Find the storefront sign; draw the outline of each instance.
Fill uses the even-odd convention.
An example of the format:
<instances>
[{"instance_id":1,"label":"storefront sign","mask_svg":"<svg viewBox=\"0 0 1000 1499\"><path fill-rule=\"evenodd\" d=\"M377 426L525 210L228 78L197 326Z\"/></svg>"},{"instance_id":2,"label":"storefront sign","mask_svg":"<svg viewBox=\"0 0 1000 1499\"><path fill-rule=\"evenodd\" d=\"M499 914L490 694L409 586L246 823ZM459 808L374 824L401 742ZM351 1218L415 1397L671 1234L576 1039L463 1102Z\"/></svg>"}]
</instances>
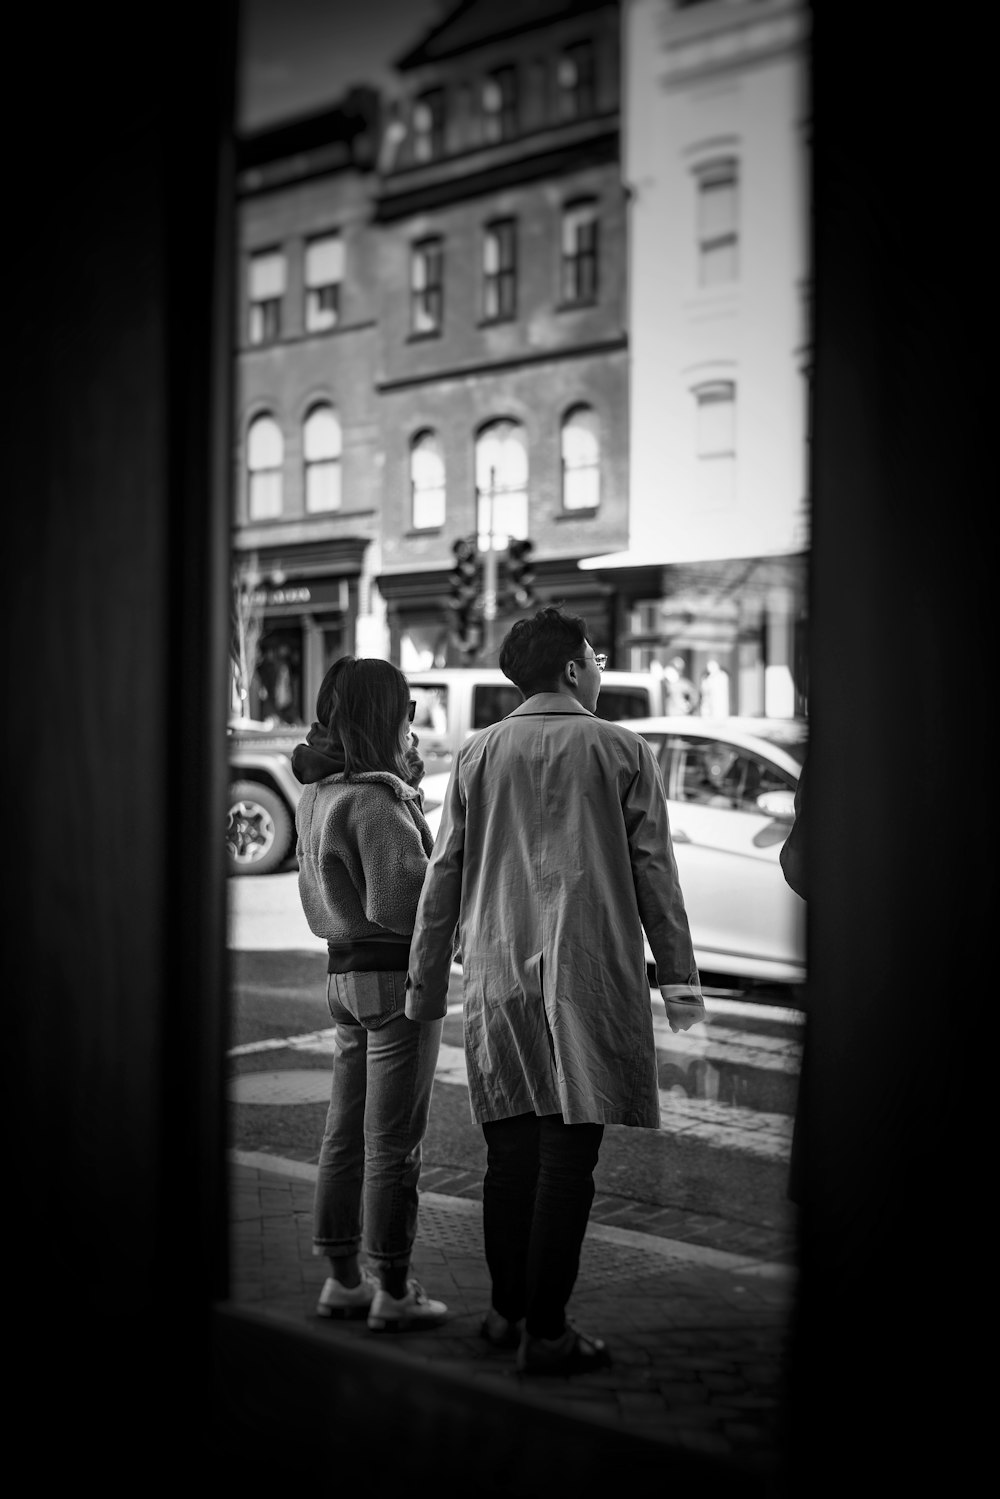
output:
<instances>
[{"instance_id":1,"label":"storefront sign","mask_svg":"<svg viewBox=\"0 0 1000 1499\"><path fill-rule=\"evenodd\" d=\"M348 584L345 578L315 579L311 583L287 584L282 586L256 590L252 596L254 606L266 609L308 608L346 611L348 606Z\"/></svg>"}]
</instances>

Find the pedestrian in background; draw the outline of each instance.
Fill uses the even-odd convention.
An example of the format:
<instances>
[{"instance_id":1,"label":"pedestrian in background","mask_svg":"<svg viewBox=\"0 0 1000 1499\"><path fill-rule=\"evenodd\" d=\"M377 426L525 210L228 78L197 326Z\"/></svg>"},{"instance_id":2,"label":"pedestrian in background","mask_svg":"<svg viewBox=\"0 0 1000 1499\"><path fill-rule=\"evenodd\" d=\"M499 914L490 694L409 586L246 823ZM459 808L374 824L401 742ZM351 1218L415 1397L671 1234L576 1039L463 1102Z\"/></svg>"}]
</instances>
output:
<instances>
[{"instance_id":1,"label":"pedestrian in background","mask_svg":"<svg viewBox=\"0 0 1000 1499\"><path fill-rule=\"evenodd\" d=\"M672 1030L686 1029L706 1013L671 842L666 800L654 755L641 735L595 716L605 658L594 654L583 619L548 607L514 625L502 644L498 664L526 699L503 720L476 734L460 749L448 788L411 945L407 1015L432 1024L445 1015L456 934L463 975L465 1047L472 1114L483 1130L488 1154L483 1193L484 1240L493 1293L481 1333L494 1346L518 1349L518 1367L526 1373L561 1374L605 1367L611 1358L603 1339L580 1332L566 1317L595 1189L593 1175L607 1123L657 1129L660 1123L656 1054L642 929L647 933Z\"/></svg>"},{"instance_id":2,"label":"pedestrian in background","mask_svg":"<svg viewBox=\"0 0 1000 1499\"><path fill-rule=\"evenodd\" d=\"M319 1159L314 1208L314 1253L327 1256L331 1269L317 1305L319 1316L365 1316L372 1331L438 1325L448 1308L429 1298L409 1272L417 1221L421 1154L441 1036L441 1022L418 1025L404 1013L410 938L433 839L422 812L418 785L423 769L410 729L412 707L407 680L396 667L382 660L343 657L327 671L317 697L317 721L291 758L297 777L305 783L296 814L299 897L310 929L328 944L328 1006L336 1028L331 1097ZM359 1263L363 1230L365 1251L378 1276Z\"/></svg>"},{"instance_id":3,"label":"pedestrian in background","mask_svg":"<svg viewBox=\"0 0 1000 1499\"><path fill-rule=\"evenodd\" d=\"M670 660L664 670L665 696L665 711L668 716L679 715L689 715L696 712L698 705L698 691L686 672L686 666L683 656L677 655Z\"/></svg>"},{"instance_id":4,"label":"pedestrian in background","mask_svg":"<svg viewBox=\"0 0 1000 1499\"><path fill-rule=\"evenodd\" d=\"M707 661L701 680L699 711L702 716L717 718L728 717L730 710L730 676L714 657Z\"/></svg>"}]
</instances>

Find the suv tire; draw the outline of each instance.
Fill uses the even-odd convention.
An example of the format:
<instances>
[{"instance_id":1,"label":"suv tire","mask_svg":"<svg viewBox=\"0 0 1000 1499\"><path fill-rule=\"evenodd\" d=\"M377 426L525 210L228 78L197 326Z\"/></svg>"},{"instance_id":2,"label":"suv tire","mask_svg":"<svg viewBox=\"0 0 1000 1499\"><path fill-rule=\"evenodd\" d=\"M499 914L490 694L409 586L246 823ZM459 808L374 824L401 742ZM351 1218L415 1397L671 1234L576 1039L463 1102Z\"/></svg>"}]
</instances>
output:
<instances>
[{"instance_id":1,"label":"suv tire","mask_svg":"<svg viewBox=\"0 0 1000 1499\"><path fill-rule=\"evenodd\" d=\"M226 828L226 839L229 873L238 876L271 874L284 863L292 850L293 822L288 809L281 797L269 787L253 781L232 782L229 788Z\"/></svg>"}]
</instances>

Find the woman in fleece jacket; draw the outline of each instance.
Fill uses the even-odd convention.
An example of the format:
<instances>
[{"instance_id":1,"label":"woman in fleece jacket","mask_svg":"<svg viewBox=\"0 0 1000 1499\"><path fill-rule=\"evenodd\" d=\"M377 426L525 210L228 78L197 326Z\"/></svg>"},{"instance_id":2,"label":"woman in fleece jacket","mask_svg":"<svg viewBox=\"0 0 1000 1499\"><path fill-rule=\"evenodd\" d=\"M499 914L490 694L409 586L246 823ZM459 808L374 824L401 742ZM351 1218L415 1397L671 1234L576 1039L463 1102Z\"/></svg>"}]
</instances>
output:
<instances>
[{"instance_id":1,"label":"woman in fleece jacket","mask_svg":"<svg viewBox=\"0 0 1000 1499\"><path fill-rule=\"evenodd\" d=\"M383 660L343 657L328 670L317 696L317 722L293 753L292 764L304 788L296 814L300 898L310 929L328 942L328 1005L337 1030L331 1096L319 1160L314 1209L314 1253L328 1257L332 1271L317 1302L318 1315L366 1317L371 1330L382 1331L438 1325L447 1306L429 1298L409 1272L417 1221L421 1156L443 1021L432 1026L411 1021L403 1014L410 939L433 839L423 815L418 783L424 770L410 728L412 709L407 681L397 668ZM363 1229L365 1254L378 1276L359 1263Z\"/></svg>"}]
</instances>

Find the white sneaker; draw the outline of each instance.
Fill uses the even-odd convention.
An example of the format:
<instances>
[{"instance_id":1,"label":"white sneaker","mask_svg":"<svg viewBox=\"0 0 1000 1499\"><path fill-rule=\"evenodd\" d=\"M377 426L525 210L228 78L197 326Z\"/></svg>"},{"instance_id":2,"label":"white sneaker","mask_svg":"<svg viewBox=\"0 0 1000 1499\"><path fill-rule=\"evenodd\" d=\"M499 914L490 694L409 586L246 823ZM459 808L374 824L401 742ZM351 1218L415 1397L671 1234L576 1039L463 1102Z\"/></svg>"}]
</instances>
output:
<instances>
[{"instance_id":1,"label":"white sneaker","mask_svg":"<svg viewBox=\"0 0 1000 1499\"><path fill-rule=\"evenodd\" d=\"M407 1281L407 1294L401 1298L394 1298L381 1288L376 1290L368 1317L369 1330L394 1332L416 1327L435 1327L443 1321L447 1314L447 1304L429 1298L415 1279Z\"/></svg>"},{"instance_id":2,"label":"white sneaker","mask_svg":"<svg viewBox=\"0 0 1000 1499\"><path fill-rule=\"evenodd\" d=\"M361 1318L367 1315L378 1288L378 1280L366 1269L362 1269L360 1285L352 1288L346 1287L332 1277L326 1280L317 1303L317 1315L329 1318Z\"/></svg>"}]
</instances>

